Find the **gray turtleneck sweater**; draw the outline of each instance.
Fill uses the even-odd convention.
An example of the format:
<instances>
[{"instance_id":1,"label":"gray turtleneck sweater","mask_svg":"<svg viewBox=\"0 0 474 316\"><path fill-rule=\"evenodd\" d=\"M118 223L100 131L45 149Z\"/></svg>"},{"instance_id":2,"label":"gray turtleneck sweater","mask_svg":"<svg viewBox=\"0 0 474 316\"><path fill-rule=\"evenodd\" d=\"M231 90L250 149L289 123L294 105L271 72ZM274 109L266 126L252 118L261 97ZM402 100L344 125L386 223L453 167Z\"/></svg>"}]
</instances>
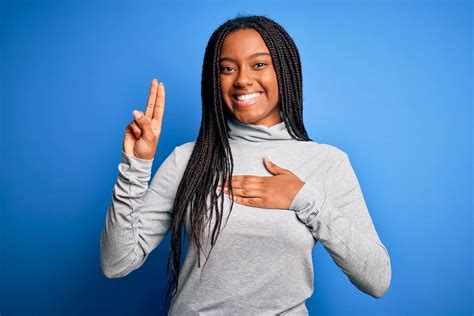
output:
<instances>
[{"instance_id":1,"label":"gray turtleneck sweater","mask_svg":"<svg viewBox=\"0 0 474 316\"><path fill-rule=\"evenodd\" d=\"M370 216L359 184L347 154L335 146L310 141L306 142L294 140L288 132L284 122L271 126L244 124L230 117L227 121L230 128L229 140L234 161L234 175L272 176L265 167L262 158L266 155L278 166L292 171L305 183L293 200L289 210L257 208L234 203L229 220L225 222L230 206L230 196L224 195L224 213L221 232L203 270L203 253L201 253L201 268L197 264L197 254L192 243L188 242L187 254L180 273L178 291L171 303L169 315L296 315L309 314L304 302L313 295L314 283L312 252L317 241L321 242L339 268L358 289L376 298L383 296L391 282L391 266L389 254L379 238ZM195 142L189 142L175 148L158 169L149 185L153 160L138 159L122 153L117 176L100 241L100 262L103 273L109 278L121 278L139 268L170 229L172 208L176 192L193 149ZM209 232L206 228L204 245L207 256L209 248ZM185 227L190 233L189 208ZM214 216L210 227L214 227Z\"/></svg>"}]
</instances>

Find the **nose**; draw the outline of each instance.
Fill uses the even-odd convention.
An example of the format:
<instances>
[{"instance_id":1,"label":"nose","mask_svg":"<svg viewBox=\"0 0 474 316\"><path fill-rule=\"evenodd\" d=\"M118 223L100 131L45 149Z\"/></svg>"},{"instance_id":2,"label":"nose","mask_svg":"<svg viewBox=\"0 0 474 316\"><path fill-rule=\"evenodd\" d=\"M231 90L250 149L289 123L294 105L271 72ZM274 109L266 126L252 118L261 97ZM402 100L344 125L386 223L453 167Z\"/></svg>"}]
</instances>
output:
<instances>
[{"instance_id":1,"label":"nose","mask_svg":"<svg viewBox=\"0 0 474 316\"><path fill-rule=\"evenodd\" d=\"M248 85L251 85L253 82L252 78L251 78L246 70L242 69L243 70L240 70L238 75L235 81L234 82L234 87L244 87Z\"/></svg>"}]
</instances>

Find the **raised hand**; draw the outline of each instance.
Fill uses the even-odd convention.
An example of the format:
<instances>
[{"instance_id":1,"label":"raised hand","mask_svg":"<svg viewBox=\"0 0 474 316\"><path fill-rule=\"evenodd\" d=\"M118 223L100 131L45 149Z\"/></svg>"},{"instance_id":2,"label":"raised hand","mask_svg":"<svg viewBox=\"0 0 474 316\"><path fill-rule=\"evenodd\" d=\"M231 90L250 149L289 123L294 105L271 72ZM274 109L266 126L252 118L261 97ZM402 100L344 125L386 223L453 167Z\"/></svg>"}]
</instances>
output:
<instances>
[{"instance_id":1,"label":"raised hand","mask_svg":"<svg viewBox=\"0 0 474 316\"><path fill-rule=\"evenodd\" d=\"M140 111L133 111L134 118L128 126L126 127L123 142L123 151L128 155L141 159L150 160L154 158L162 127L162 123L165 106L165 89L162 81L159 85L157 80L155 78L151 84L145 115Z\"/></svg>"}]
</instances>

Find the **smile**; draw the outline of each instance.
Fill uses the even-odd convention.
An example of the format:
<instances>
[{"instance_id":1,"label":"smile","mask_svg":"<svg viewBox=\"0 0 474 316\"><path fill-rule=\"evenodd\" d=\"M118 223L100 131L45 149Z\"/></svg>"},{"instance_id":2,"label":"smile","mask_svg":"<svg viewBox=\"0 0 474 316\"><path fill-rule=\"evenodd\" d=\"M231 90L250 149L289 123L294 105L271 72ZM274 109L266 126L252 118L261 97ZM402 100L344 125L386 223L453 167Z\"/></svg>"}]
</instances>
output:
<instances>
[{"instance_id":1,"label":"smile","mask_svg":"<svg viewBox=\"0 0 474 316\"><path fill-rule=\"evenodd\" d=\"M261 92L255 92L257 93L252 93L244 95L232 95L232 98L233 100L238 106L243 107L247 107L254 104L257 100L263 93Z\"/></svg>"}]
</instances>

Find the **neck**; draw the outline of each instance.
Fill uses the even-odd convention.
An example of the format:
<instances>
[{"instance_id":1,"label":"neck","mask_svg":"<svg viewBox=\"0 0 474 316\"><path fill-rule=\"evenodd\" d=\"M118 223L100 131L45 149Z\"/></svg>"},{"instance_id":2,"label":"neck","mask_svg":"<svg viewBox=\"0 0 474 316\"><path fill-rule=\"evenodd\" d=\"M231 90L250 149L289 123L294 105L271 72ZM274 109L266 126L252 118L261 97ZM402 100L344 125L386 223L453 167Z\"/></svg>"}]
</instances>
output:
<instances>
[{"instance_id":1,"label":"neck","mask_svg":"<svg viewBox=\"0 0 474 316\"><path fill-rule=\"evenodd\" d=\"M283 140L289 140L293 139L289 133L284 122L282 121L271 126L250 124L241 122L232 116L227 118L227 123L230 129L229 134L229 138L239 141L258 142L272 141Z\"/></svg>"}]
</instances>

